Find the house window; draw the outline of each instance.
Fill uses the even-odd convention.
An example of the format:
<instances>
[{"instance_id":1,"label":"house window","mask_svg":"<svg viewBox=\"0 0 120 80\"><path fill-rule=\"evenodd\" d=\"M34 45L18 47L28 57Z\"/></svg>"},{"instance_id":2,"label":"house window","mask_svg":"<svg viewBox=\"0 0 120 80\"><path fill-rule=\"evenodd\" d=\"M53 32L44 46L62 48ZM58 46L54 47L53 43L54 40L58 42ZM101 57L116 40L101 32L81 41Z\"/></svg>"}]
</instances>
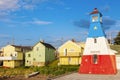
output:
<instances>
[{"instance_id":1,"label":"house window","mask_svg":"<svg viewBox=\"0 0 120 80\"><path fill-rule=\"evenodd\" d=\"M95 54L93 56L93 63L96 64L98 63L98 56L99 55Z\"/></svg>"},{"instance_id":2,"label":"house window","mask_svg":"<svg viewBox=\"0 0 120 80\"><path fill-rule=\"evenodd\" d=\"M64 49L64 56L67 56L67 49Z\"/></svg>"},{"instance_id":3,"label":"house window","mask_svg":"<svg viewBox=\"0 0 120 80\"><path fill-rule=\"evenodd\" d=\"M11 52L10 56L13 56Z\"/></svg>"},{"instance_id":4,"label":"house window","mask_svg":"<svg viewBox=\"0 0 120 80\"><path fill-rule=\"evenodd\" d=\"M30 53L29 55L28 53L28 57L31 57Z\"/></svg>"},{"instance_id":5,"label":"house window","mask_svg":"<svg viewBox=\"0 0 120 80\"><path fill-rule=\"evenodd\" d=\"M97 39L95 37L94 39L94 43L97 43Z\"/></svg>"},{"instance_id":6,"label":"house window","mask_svg":"<svg viewBox=\"0 0 120 80\"><path fill-rule=\"evenodd\" d=\"M33 58L33 62L34 61L37 59Z\"/></svg>"},{"instance_id":7,"label":"house window","mask_svg":"<svg viewBox=\"0 0 120 80\"><path fill-rule=\"evenodd\" d=\"M27 64L29 62L27 59Z\"/></svg>"},{"instance_id":8,"label":"house window","mask_svg":"<svg viewBox=\"0 0 120 80\"><path fill-rule=\"evenodd\" d=\"M15 56L17 56L16 53Z\"/></svg>"},{"instance_id":9,"label":"house window","mask_svg":"<svg viewBox=\"0 0 120 80\"><path fill-rule=\"evenodd\" d=\"M71 59L69 56L68 61L70 64Z\"/></svg>"},{"instance_id":10,"label":"house window","mask_svg":"<svg viewBox=\"0 0 120 80\"><path fill-rule=\"evenodd\" d=\"M38 48L37 46L36 51L39 51L39 47Z\"/></svg>"}]
</instances>

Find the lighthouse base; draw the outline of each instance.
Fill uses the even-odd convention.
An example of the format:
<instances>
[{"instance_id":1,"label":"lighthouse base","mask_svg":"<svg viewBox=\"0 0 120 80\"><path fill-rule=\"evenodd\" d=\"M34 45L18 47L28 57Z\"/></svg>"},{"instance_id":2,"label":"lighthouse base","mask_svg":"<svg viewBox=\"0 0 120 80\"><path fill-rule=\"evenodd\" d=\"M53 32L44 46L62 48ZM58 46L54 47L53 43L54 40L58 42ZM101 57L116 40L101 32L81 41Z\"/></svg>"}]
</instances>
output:
<instances>
[{"instance_id":1,"label":"lighthouse base","mask_svg":"<svg viewBox=\"0 0 120 80\"><path fill-rule=\"evenodd\" d=\"M83 55L82 57L82 61L80 66L79 73L88 74L116 74L117 72L116 66L116 62L115 55L97 55L97 57L94 57L91 55ZM95 58L95 60L93 59ZM96 62L94 61L96 60Z\"/></svg>"}]
</instances>

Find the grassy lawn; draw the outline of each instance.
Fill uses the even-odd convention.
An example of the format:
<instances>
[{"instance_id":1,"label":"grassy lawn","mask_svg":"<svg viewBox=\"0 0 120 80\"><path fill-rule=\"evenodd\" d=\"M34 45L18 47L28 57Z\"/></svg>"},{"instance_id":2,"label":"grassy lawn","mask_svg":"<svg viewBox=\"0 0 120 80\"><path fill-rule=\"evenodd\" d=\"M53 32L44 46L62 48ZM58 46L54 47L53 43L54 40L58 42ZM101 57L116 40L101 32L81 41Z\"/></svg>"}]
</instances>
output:
<instances>
[{"instance_id":1,"label":"grassy lawn","mask_svg":"<svg viewBox=\"0 0 120 80\"><path fill-rule=\"evenodd\" d=\"M53 61L51 64L50 64L44 67L22 67L11 69L13 68L0 68L0 76L7 76L5 75L10 76L21 75L25 75L29 74L33 72L39 71L41 75L46 75L52 77L57 76L62 74L66 74L71 72L78 71L79 67L80 66L68 66L70 65L66 66L57 66L58 62L58 60Z\"/></svg>"},{"instance_id":2,"label":"grassy lawn","mask_svg":"<svg viewBox=\"0 0 120 80\"><path fill-rule=\"evenodd\" d=\"M117 53L120 53L120 45L110 45L110 48L119 52Z\"/></svg>"},{"instance_id":3,"label":"grassy lawn","mask_svg":"<svg viewBox=\"0 0 120 80\"><path fill-rule=\"evenodd\" d=\"M1 66L0 71L0 76L6 76L19 75L23 75L28 74L34 71L30 68L21 67L17 68L2 68Z\"/></svg>"}]
</instances>

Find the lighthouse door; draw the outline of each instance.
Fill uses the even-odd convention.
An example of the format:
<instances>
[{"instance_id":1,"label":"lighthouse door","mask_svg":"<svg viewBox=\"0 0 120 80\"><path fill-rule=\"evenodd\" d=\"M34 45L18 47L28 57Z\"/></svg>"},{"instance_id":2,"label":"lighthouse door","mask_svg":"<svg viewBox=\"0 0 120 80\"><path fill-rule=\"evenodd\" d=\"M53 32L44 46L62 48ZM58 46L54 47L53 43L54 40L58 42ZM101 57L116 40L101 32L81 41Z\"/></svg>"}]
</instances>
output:
<instances>
[{"instance_id":1,"label":"lighthouse door","mask_svg":"<svg viewBox=\"0 0 120 80\"><path fill-rule=\"evenodd\" d=\"M94 64L98 64L98 55L96 54L95 53L92 57L92 63Z\"/></svg>"}]
</instances>

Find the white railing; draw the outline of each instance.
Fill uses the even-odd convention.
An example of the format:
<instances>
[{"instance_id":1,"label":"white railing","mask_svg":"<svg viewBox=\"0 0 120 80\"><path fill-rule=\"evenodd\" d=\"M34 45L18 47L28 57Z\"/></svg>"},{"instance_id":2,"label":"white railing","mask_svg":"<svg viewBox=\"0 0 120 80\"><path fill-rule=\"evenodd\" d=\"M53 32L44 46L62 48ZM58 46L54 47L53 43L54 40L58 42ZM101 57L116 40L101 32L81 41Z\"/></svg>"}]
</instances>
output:
<instances>
[{"instance_id":1,"label":"white railing","mask_svg":"<svg viewBox=\"0 0 120 80\"><path fill-rule=\"evenodd\" d=\"M0 60L16 60L18 58L16 57L6 57L2 56L4 57L0 57Z\"/></svg>"}]
</instances>

